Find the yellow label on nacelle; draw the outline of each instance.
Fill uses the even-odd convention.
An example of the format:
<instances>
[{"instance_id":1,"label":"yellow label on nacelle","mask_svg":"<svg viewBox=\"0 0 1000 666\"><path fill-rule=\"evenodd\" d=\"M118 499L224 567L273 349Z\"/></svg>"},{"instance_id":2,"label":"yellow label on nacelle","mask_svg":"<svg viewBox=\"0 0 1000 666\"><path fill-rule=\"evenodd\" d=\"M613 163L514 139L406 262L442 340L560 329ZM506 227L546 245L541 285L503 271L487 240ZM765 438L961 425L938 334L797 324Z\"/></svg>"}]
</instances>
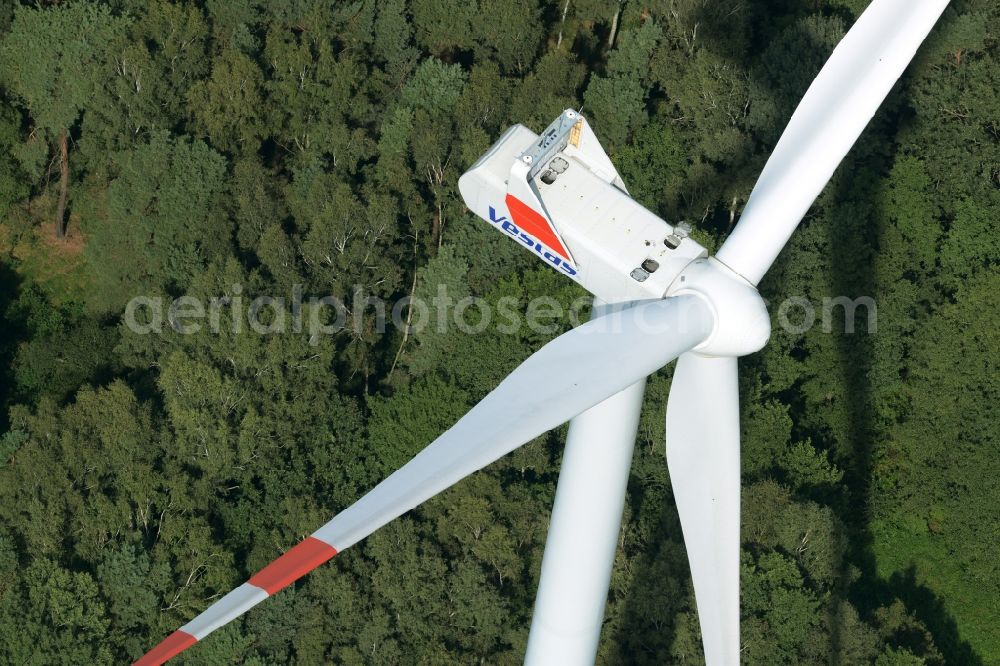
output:
<instances>
[{"instance_id":1,"label":"yellow label on nacelle","mask_svg":"<svg viewBox=\"0 0 1000 666\"><path fill-rule=\"evenodd\" d=\"M583 124L583 120L579 119L573 126L570 131L568 142L571 145L579 149L579 146Z\"/></svg>"}]
</instances>

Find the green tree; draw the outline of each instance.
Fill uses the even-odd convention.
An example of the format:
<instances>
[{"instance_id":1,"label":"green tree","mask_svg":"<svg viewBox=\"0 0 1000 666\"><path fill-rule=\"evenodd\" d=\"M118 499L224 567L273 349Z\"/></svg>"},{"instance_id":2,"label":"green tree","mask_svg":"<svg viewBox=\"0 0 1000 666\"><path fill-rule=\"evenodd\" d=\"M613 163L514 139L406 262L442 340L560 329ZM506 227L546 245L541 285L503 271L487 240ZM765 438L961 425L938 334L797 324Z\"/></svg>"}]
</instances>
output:
<instances>
[{"instance_id":1,"label":"green tree","mask_svg":"<svg viewBox=\"0 0 1000 666\"><path fill-rule=\"evenodd\" d=\"M4 39L0 59L3 63L0 73L5 83L25 104L37 128L58 144L60 169L59 194L55 220L56 233L61 238L65 233L65 212L67 204L69 180L68 148L69 132L96 91L102 75L112 70L107 48L120 37L124 28L124 21L113 16L106 6L87 3L73 3L46 10L18 7L9 33ZM39 49L37 44L51 44L53 48Z\"/></svg>"},{"instance_id":2,"label":"green tree","mask_svg":"<svg viewBox=\"0 0 1000 666\"><path fill-rule=\"evenodd\" d=\"M97 309L119 309L131 296L183 289L190 282L191 276L217 256L224 256L230 249L229 223L220 207L225 188L226 160L203 142L160 132L153 135L149 142L118 154L114 158L117 175L109 184L107 191L89 200L86 232L91 236L85 250L95 285L94 296L89 305Z\"/></svg>"},{"instance_id":3,"label":"green tree","mask_svg":"<svg viewBox=\"0 0 1000 666\"><path fill-rule=\"evenodd\" d=\"M239 51L225 50L213 63L211 74L208 79L198 82L190 88L188 99L194 127L214 146L221 150L233 153L252 153L256 151L264 135L262 112L262 97L263 75L255 62Z\"/></svg>"}]
</instances>

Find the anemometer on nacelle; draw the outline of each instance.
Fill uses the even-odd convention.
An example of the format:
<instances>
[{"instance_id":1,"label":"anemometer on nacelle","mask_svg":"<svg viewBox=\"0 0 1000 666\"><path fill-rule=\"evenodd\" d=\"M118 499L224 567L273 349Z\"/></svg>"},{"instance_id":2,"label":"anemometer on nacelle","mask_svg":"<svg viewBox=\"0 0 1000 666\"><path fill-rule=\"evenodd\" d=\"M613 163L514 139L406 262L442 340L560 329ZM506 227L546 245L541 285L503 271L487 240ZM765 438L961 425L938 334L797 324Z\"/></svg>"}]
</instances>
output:
<instances>
[{"instance_id":1,"label":"anemometer on nacelle","mask_svg":"<svg viewBox=\"0 0 1000 666\"><path fill-rule=\"evenodd\" d=\"M669 286L691 261L708 255L704 248L688 236L690 229L686 224L670 225L630 197L621 178L583 116L572 110L566 110L539 135L519 124L512 127L459 179L459 190L471 210L607 303L663 298Z\"/></svg>"}]
</instances>

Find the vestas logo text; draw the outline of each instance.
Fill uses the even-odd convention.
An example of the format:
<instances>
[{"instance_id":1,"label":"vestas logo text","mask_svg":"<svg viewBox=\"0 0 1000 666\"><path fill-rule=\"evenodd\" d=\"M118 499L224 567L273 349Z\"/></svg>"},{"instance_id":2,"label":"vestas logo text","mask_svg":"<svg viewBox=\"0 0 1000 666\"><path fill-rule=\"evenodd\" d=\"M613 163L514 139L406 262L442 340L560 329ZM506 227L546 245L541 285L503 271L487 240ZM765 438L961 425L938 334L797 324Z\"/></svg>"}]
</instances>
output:
<instances>
[{"instance_id":1,"label":"vestas logo text","mask_svg":"<svg viewBox=\"0 0 1000 666\"><path fill-rule=\"evenodd\" d=\"M577 272L567 261L552 251L532 236L525 232L504 216L498 216L496 209L490 205L489 210L489 219L491 223L497 226L507 234L535 252L549 264L570 276L575 276Z\"/></svg>"}]
</instances>

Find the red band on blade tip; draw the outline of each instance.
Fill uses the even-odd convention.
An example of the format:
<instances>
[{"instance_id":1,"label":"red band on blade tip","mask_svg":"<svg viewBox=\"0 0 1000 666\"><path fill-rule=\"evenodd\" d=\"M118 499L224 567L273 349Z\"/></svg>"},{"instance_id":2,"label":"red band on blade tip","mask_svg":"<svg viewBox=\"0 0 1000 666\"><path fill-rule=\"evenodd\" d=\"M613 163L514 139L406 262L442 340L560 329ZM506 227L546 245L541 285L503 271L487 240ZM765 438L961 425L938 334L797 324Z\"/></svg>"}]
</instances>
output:
<instances>
[{"instance_id":1,"label":"red band on blade tip","mask_svg":"<svg viewBox=\"0 0 1000 666\"><path fill-rule=\"evenodd\" d=\"M171 634L155 647L133 663L133 666L159 666L184 650L194 645L197 641L195 637L185 632L178 630Z\"/></svg>"},{"instance_id":2,"label":"red band on blade tip","mask_svg":"<svg viewBox=\"0 0 1000 666\"><path fill-rule=\"evenodd\" d=\"M249 579L248 583L265 590L270 596L289 585L302 576L329 560L337 553L336 549L320 540L310 536L293 547Z\"/></svg>"}]
</instances>

